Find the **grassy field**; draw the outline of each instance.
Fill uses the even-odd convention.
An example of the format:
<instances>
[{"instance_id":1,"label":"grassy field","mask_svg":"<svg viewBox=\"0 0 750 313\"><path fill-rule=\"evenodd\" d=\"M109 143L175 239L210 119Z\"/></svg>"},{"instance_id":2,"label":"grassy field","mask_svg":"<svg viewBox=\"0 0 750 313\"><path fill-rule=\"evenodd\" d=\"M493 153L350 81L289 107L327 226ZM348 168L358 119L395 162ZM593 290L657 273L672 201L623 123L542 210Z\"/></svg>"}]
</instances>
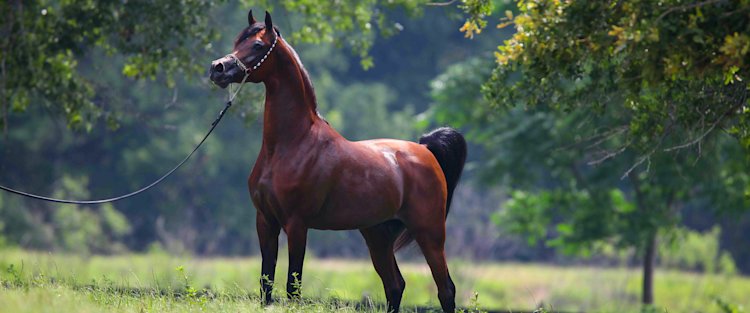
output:
<instances>
[{"instance_id":1,"label":"grassy field","mask_svg":"<svg viewBox=\"0 0 750 313\"><path fill-rule=\"evenodd\" d=\"M258 304L257 294L260 260L256 258L202 258L171 256L158 254L86 257L15 250L0 250L0 312L247 312L264 311ZM502 312L530 311L541 305L553 312L637 312L640 279L638 270L583 267L561 267L527 264L480 264L451 260L450 266L458 291L458 302L464 307L477 307ZM368 260L330 260L307 258L304 271L303 294L306 300L301 303L282 300L264 312L382 311L384 300L380 281ZM655 293L659 312L720 312L714 297L746 308L750 303L750 279L743 277L712 276L670 271L657 271ZM407 284L402 308L413 311L417 307L439 307L433 281L424 262L400 262ZM286 264L281 257L276 277L285 278ZM283 278L276 287L285 286ZM277 298L282 294L280 289L274 294Z\"/></svg>"}]
</instances>

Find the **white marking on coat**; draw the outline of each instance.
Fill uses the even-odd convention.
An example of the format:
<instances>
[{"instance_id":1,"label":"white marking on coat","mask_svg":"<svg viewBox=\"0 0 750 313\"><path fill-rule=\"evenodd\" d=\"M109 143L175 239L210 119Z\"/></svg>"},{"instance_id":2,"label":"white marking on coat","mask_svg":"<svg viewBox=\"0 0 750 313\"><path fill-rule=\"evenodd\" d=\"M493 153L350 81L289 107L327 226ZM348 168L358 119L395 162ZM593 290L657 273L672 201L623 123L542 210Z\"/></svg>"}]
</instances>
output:
<instances>
[{"instance_id":1,"label":"white marking on coat","mask_svg":"<svg viewBox=\"0 0 750 313\"><path fill-rule=\"evenodd\" d=\"M383 154L388 161L395 167L399 166L398 165L396 158L396 154L391 151L382 151Z\"/></svg>"}]
</instances>

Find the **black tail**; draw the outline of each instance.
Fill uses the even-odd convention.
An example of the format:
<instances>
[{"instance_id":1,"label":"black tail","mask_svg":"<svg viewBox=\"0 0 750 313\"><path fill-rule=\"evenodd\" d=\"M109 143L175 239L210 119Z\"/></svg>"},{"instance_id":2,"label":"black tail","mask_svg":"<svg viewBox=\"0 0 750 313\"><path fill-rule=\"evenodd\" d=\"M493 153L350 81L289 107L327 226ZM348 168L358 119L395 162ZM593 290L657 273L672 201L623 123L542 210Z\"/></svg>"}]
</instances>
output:
<instances>
[{"instance_id":1,"label":"black tail","mask_svg":"<svg viewBox=\"0 0 750 313\"><path fill-rule=\"evenodd\" d=\"M447 187L446 218L449 211L452 199L453 193L460 179L467 155L467 145L465 139L457 130L447 127L442 127L420 137L419 143L425 145L435 156L445 176ZM395 249L398 250L410 244L415 239L403 226L395 243Z\"/></svg>"},{"instance_id":2,"label":"black tail","mask_svg":"<svg viewBox=\"0 0 750 313\"><path fill-rule=\"evenodd\" d=\"M467 145L465 139L457 130L447 127L441 127L419 138L419 143L426 145L429 150L434 154L446 178L448 192L446 206L446 218L450 208L453 192L460 179L467 155Z\"/></svg>"}]
</instances>

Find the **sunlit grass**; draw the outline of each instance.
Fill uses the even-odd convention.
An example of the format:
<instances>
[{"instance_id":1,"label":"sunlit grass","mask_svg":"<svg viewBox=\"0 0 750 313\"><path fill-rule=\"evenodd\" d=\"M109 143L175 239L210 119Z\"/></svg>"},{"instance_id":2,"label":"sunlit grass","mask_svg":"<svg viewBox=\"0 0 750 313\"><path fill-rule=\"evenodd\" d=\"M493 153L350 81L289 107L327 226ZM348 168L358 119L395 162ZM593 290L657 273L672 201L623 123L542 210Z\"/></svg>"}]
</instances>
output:
<instances>
[{"instance_id":1,"label":"sunlit grass","mask_svg":"<svg viewBox=\"0 0 750 313\"><path fill-rule=\"evenodd\" d=\"M284 257L279 258L275 296L280 302L264 310L259 305L258 299L260 260L256 258L200 258L159 254L137 254L114 256L83 256L10 250L1 250L0 255L0 277L3 287L0 293L0 312L279 312L382 311L384 302L381 282L368 260L326 260L309 257L305 263L303 283L303 303L284 300L286 262ZM480 307L504 312L533 309L541 305L552 311L637 312L640 286L640 272L636 269L581 267L563 267L532 264L481 264L451 260L450 267L458 290L457 301L463 307L471 305L476 291ZM658 307L669 312L718 312L719 308L712 298L717 296L731 303L749 306L750 279L738 276L705 275L672 271L657 271L655 291ZM400 262L407 283L402 308L407 309L419 306L439 307L435 286L425 262Z\"/></svg>"}]
</instances>

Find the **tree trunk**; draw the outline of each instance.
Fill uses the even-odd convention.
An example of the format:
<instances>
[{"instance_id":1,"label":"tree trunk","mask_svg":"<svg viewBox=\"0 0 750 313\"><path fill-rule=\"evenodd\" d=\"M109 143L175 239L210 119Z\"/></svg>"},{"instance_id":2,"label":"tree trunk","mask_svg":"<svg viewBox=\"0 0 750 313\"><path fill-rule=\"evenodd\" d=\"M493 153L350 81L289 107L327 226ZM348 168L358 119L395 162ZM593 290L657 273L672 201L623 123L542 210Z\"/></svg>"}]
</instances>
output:
<instances>
[{"instance_id":1,"label":"tree trunk","mask_svg":"<svg viewBox=\"0 0 750 313\"><path fill-rule=\"evenodd\" d=\"M654 233L647 239L648 241L646 244L643 262L643 274L642 297L642 303L645 305L649 305L653 304L654 299L653 294L653 280L656 251L656 234Z\"/></svg>"}]
</instances>

